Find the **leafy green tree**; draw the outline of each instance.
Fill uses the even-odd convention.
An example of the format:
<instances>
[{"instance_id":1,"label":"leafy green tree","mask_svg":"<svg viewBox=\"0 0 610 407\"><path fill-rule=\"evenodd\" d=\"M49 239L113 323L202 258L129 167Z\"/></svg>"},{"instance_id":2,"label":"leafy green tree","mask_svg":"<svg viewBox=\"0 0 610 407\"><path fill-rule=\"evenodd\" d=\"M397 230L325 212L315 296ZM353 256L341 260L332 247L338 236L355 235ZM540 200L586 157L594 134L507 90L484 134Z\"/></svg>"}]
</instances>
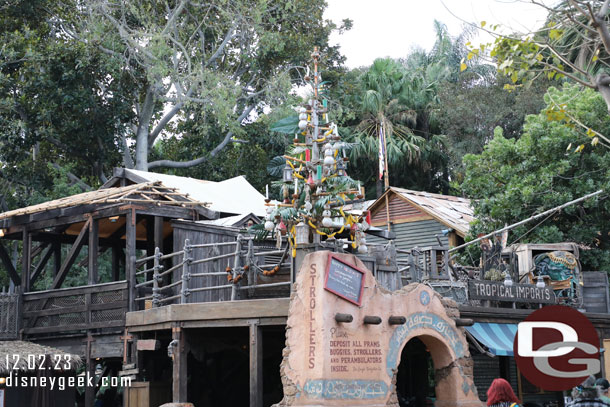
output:
<instances>
[{"instance_id":1,"label":"leafy green tree","mask_svg":"<svg viewBox=\"0 0 610 407\"><path fill-rule=\"evenodd\" d=\"M480 155L468 155L463 158L466 169L462 190L473 202L477 221L473 224L470 234L475 237L478 233L490 232L600 189L607 190L610 185L610 151L586 145L579 155L567 152L573 144L586 142L588 137L575 126L570 127L554 119L554 104L564 104L584 125L597 128L606 133L610 130L610 121L603 98L593 90L581 90L577 85L565 85L562 89L550 88L545 97L546 108L537 115L528 116L524 125L523 134L519 139L510 139L503 136L501 129L496 130L494 137ZM508 242L542 242L547 243L570 241L582 244L586 249L580 253L585 269L606 270L610 267L610 202L605 195L569 207L548 217L541 222L525 225L512 230Z\"/></svg>"},{"instance_id":2,"label":"leafy green tree","mask_svg":"<svg viewBox=\"0 0 610 407\"><path fill-rule=\"evenodd\" d=\"M608 13L610 2L606 0L602 2L589 0L562 0L550 6L531 1L548 10L548 17L545 25L534 32L516 33L509 36L497 35L494 43L471 50L476 54L483 53L486 48L490 50L488 55L497 60L498 70L511 79L514 85L506 85L507 89L529 84L543 77L550 79L565 79L584 88L593 89L601 94L610 112L610 37ZM587 127L582 123L574 119L574 115L557 105L553 105L555 110L562 111L563 116L561 120L566 124L579 126L591 136L590 142L594 145L601 143L610 148L610 140L601 132ZM491 25L490 32L496 34L499 25ZM584 149L584 144L579 144L578 150Z\"/></svg>"},{"instance_id":3,"label":"leafy green tree","mask_svg":"<svg viewBox=\"0 0 610 407\"><path fill-rule=\"evenodd\" d=\"M324 0L272 2L230 1L194 2L186 0L163 2L144 0L117 3L105 0L79 4L77 18L62 27L69 35L104 52L129 75L135 88L129 100L136 115L124 134L134 141L135 167L144 170L161 167L184 168L198 165L217 156L228 145L243 140L246 125L268 108L281 103L297 74L298 62L308 58L313 46L319 46L331 65L342 62L337 47L328 46L328 36L337 27L321 17L326 5ZM176 136L176 122L191 121L194 112L223 137L211 148L203 151L194 150L183 162L164 157L148 162L156 140ZM199 135L207 137L216 135L202 131Z\"/></svg>"},{"instance_id":4,"label":"leafy green tree","mask_svg":"<svg viewBox=\"0 0 610 407\"><path fill-rule=\"evenodd\" d=\"M122 160L117 143L120 130L131 118L131 105L124 103L122 96L128 88L121 83L121 71L111 64L104 54L63 36L59 22L53 18L56 2L52 0L13 1L3 6L0 18L0 35L3 45L0 54L0 161L4 164L0 170L0 194L10 208L28 203L34 190L43 193L52 188L53 178L47 170L49 164L57 169L70 167L68 178L83 190L104 181L107 173Z\"/></svg>"},{"instance_id":5,"label":"leafy green tree","mask_svg":"<svg viewBox=\"0 0 610 407\"><path fill-rule=\"evenodd\" d=\"M453 186L458 190L464 174L462 159L465 154L480 154L487 143L492 139L495 127L501 127L505 138L519 138L522 132L522 128L526 115L539 113L544 106L543 97L549 85L549 81L543 80L537 81L529 87L519 87L510 92L502 88L508 81L501 75L486 81L481 81L479 75L469 70L462 73L458 81L444 84L439 92L439 120L442 134L446 135L449 146L449 165Z\"/></svg>"}]
</instances>

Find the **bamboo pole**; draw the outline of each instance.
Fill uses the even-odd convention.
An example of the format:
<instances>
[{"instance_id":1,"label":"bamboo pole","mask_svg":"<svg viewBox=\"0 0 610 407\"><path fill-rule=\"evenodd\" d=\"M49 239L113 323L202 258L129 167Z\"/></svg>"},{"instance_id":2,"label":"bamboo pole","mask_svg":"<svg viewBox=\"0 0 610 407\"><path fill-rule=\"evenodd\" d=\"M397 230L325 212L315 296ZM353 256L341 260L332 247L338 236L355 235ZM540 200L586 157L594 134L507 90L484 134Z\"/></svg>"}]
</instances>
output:
<instances>
[{"instance_id":1,"label":"bamboo pole","mask_svg":"<svg viewBox=\"0 0 610 407\"><path fill-rule=\"evenodd\" d=\"M495 235L522 225L530 221L538 219L545 216L569 206L600 194L604 191L603 190L599 190L595 192L574 200L568 202L554 208L548 210L541 213L500 229L478 238L456 247L450 249L449 251L450 253L458 250L480 241L486 239Z\"/></svg>"},{"instance_id":2,"label":"bamboo pole","mask_svg":"<svg viewBox=\"0 0 610 407\"><path fill-rule=\"evenodd\" d=\"M388 161L387 142L387 135L385 132L384 123L382 120L382 126L384 138L384 158L385 162L384 171L385 172L384 177L384 181L385 189L386 191L389 187L389 170L388 172L389 165Z\"/></svg>"}]
</instances>

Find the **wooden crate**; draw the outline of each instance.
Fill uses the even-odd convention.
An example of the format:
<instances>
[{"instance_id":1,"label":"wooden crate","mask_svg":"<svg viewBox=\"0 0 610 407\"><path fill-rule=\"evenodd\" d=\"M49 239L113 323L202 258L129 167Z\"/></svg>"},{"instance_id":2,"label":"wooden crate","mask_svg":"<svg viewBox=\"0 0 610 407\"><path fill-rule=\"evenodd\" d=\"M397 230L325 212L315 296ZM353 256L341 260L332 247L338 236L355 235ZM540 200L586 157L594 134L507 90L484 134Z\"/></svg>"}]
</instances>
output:
<instances>
[{"instance_id":1,"label":"wooden crate","mask_svg":"<svg viewBox=\"0 0 610 407\"><path fill-rule=\"evenodd\" d=\"M132 382L130 387L126 388L124 394L124 407L157 407L163 404L171 401L171 383L159 382Z\"/></svg>"}]
</instances>

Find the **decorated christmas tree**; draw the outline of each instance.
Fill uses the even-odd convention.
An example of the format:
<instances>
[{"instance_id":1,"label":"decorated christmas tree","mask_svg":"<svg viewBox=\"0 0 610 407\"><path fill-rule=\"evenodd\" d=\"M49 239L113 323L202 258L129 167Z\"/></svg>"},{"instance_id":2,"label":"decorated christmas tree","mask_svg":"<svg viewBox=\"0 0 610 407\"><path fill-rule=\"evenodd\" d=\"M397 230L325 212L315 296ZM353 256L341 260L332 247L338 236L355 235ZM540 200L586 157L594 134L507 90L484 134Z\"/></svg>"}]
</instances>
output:
<instances>
[{"instance_id":1,"label":"decorated christmas tree","mask_svg":"<svg viewBox=\"0 0 610 407\"><path fill-rule=\"evenodd\" d=\"M298 129L294 135L293 144L284 157L285 165L280 183L281 199L275 203L271 201L267 192L267 214L263 229L268 233L273 233L280 243L282 236L286 236L294 257L298 245L316 243L328 239L344 239L349 249L363 253L367 253L366 240L363 233L369 226L363 216L354 216L344 210L344 205L363 200L364 192L359 183L350 178L347 174L348 161L346 150L349 146L341 140L336 124L332 122L327 100L324 96L324 86L319 72L320 53L316 47L312 54L313 72L303 77L312 90L311 98L302 106L298 108ZM284 119L282 125L288 124L297 117Z\"/></svg>"}]
</instances>

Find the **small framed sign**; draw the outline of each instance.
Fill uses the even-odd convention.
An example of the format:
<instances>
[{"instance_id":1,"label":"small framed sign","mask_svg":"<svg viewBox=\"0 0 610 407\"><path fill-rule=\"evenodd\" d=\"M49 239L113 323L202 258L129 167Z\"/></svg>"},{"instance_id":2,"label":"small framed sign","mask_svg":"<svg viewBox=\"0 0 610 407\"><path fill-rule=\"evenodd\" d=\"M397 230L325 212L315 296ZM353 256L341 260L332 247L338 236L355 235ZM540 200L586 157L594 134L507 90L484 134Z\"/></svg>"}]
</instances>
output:
<instances>
[{"instance_id":1,"label":"small framed sign","mask_svg":"<svg viewBox=\"0 0 610 407\"><path fill-rule=\"evenodd\" d=\"M324 288L338 296L356 305L360 306L362 301L362 296L364 285L364 281L365 271L355 266L350 265L336 257L331 253L329 253Z\"/></svg>"}]
</instances>

